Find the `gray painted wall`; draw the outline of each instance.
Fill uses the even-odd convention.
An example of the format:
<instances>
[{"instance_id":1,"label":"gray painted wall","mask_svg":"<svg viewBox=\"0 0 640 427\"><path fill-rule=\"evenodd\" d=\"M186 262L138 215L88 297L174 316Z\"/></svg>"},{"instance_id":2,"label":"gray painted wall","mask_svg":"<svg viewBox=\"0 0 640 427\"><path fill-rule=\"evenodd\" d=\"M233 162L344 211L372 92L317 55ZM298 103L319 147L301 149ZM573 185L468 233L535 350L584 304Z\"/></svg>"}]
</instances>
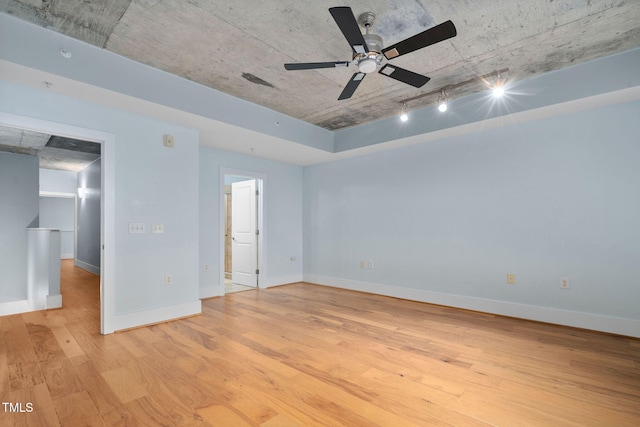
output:
<instances>
[{"instance_id":1,"label":"gray painted wall","mask_svg":"<svg viewBox=\"0 0 640 427\"><path fill-rule=\"evenodd\" d=\"M40 181L40 191L44 192L67 193L73 195L77 195L77 172L45 169L39 169Z\"/></svg>"},{"instance_id":2,"label":"gray painted wall","mask_svg":"<svg viewBox=\"0 0 640 427\"><path fill-rule=\"evenodd\" d=\"M431 142L377 154L304 168L304 279L320 279L327 283L357 282L360 288L393 288L414 289L478 299L579 312L639 320L640 278L640 195L640 143L640 102L633 102ZM373 260L374 269L360 269L359 260ZM570 278L570 290L561 290L559 284L562 277ZM506 285L506 273L516 274L516 285Z\"/></svg>"},{"instance_id":3,"label":"gray painted wall","mask_svg":"<svg viewBox=\"0 0 640 427\"><path fill-rule=\"evenodd\" d=\"M77 243L76 260L80 261L79 266L85 264L94 267L93 271L99 271L101 264L100 252L101 234L101 161L98 159L82 170L77 173L77 188L86 188L85 197L77 199Z\"/></svg>"},{"instance_id":4,"label":"gray painted wall","mask_svg":"<svg viewBox=\"0 0 640 427\"><path fill-rule=\"evenodd\" d=\"M227 185L229 186L234 183L239 182L245 181L249 179L251 178L249 178L240 176L226 175L225 178L225 185Z\"/></svg>"},{"instance_id":5,"label":"gray painted wall","mask_svg":"<svg viewBox=\"0 0 640 427\"><path fill-rule=\"evenodd\" d=\"M38 218L38 157L0 152L0 300L23 299L27 297L27 242L26 227L39 227Z\"/></svg>"},{"instance_id":6,"label":"gray painted wall","mask_svg":"<svg viewBox=\"0 0 640 427\"><path fill-rule=\"evenodd\" d=\"M39 201L39 217L40 227L45 228L52 228L60 230L60 234L61 248L60 253L61 259L74 258L74 245L75 199L63 197L41 197Z\"/></svg>"}]
</instances>

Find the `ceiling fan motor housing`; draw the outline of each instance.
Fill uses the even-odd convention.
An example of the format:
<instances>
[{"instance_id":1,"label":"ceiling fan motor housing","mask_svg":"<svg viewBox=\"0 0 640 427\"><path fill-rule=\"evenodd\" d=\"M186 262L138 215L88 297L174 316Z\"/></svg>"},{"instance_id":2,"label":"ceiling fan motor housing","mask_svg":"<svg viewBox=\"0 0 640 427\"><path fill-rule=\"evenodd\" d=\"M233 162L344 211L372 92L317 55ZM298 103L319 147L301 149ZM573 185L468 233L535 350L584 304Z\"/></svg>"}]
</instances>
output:
<instances>
[{"instance_id":1,"label":"ceiling fan motor housing","mask_svg":"<svg viewBox=\"0 0 640 427\"><path fill-rule=\"evenodd\" d=\"M365 54L358 53L354 56L354 60L360 72L367 74L375 71L380 64L383 58L381 52L383 48L383 41L381 37L375 34L367 34L363 35L369 51Z\"/></svg>"},{"instance_id":2,"label":"ceiling fan motor housing","mask_svg":"<svg viewBox=\"0 0 640 427\"><path fill-rule=\"evenodd\" d=\"M383 47L383 42L382 38L378 35L374 34L367 34L363 35L363 39L364 38L370 53L375 52L380 54L384 46Z\"/></svg>"}]
</instances>

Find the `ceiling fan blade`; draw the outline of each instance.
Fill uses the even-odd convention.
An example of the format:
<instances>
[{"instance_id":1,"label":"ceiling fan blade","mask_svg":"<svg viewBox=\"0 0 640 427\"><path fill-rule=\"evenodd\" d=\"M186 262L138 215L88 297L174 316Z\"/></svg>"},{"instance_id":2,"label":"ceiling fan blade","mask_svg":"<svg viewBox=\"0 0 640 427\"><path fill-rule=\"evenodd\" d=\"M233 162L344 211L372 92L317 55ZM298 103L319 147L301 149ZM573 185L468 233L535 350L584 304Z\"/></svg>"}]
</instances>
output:
<instances>
[{"instance_id":1,"label":"ceiling fan blade","mask_svg":"<svg viewBox=\"0 0 640 427\"><path fill-rule=\"evenodd\" d=\"M351 97L359 85L366 75L367 74L361 73L355 73L350 80L340 95L338 99L339 100L347 99Z\"/></svg>"},{"instance_id":2,"label":"ceiling fan blade","mask_svg":"<svg viewBox=\"0 0 640 427\"><path fill-rule=\"evenodd\" d=\"M368 53L368 48L354 15L350 7L331 7L329 10L339 28L348 42L351 46L354 52L361 53Z\"/></svg>"},{"instance_id":3,"label":"ceiling fan blade","mask_svg":"<svg viewBox=\"0 0 640 427\"><path fill-rule=\"evenodd\" d=\"M449 20L406 39L386 48L382 50L383 55L388 59L394 58L442 41L453 37L457 35L457 31L452 21Z\"/></svg>"},{"instance_id":4,"label":"ceiling fan blade","mask_svg":"<svg viewBox=\"0 0 640 427\"><path fill-rule=\"evenodd\" d=\"M426 84L430 79L429 77L401 68L394 65L387 64L380 69L379 73L383 74L389 77L412 86L419 88Z\"/></svg>"},{"instance_id":5,"label":"ceiling fan blade","mask_svg":"<svg viewBox=\"0 0 640 427\"><path fill-rule=\"evenodd\" d=\"M284 64L285 70L305 70L314 69L329 68L348 67L351 62L349 61L339 61L335 62L325 62L303 63L290 63Z\"/></svg>"}]
</instances>

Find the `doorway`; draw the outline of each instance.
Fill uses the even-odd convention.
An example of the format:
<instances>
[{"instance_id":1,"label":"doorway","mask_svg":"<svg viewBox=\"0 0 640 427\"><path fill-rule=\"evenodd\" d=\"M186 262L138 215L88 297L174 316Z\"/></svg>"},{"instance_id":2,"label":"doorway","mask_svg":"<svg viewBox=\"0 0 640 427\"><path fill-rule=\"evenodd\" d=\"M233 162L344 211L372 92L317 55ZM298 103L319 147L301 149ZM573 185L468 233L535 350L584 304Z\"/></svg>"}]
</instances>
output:
<instances>
[{"instance_id":1,"label":"doorway","mask_svg":"<svg viewBox=\"0 0 640 427\"><path fill-rule=\"evenodd\" d=\"M262 263L265 236L263 230L264 225L263 216L264 176L249 172L225 170L221 173L223 202L221 212L221 227L224 235L221 265L221 280L224 284L225 294L263 287L264 268Z\"/></svg>"},{"instance_id":2,"label":"doorway","mask_svg":"<svg viewBox=\"0 0 640 427\"><path fill-rule=\"evenodd\" d=\"M79 140L92 142L100 144L102 153L100 158L102 191L99 196L99 205L100 217L99 226L100 242L98 247L100 262L100 332L105 334L114 332L113 323L115 313L114 306L115 297L113 284L115 252L115 226L114 191L115 181L114 177L115 163L115 138L113 134L34 118L4 113L0 113L0 126L4 126Z\"/></svg>"}]
</instances>

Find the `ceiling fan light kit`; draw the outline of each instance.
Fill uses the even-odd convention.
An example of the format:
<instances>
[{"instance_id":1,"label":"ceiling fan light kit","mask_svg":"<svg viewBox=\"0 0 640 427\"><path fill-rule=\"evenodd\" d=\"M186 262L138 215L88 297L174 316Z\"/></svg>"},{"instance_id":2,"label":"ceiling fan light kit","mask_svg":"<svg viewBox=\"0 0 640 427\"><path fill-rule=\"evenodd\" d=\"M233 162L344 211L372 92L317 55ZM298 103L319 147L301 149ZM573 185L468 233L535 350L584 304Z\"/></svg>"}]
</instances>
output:
<instances>
[{"instance_id":1,"label":"ceiling fan light kit","mask_svg":"<svg viewBox=\"0 0 640 427\"><path fill-rule=\"evenodd\" d=\"M357 61L358 70L362 73L367 74L372 72L376 70L379 64L379 60L375 57L367 56Z\"/></svg>"},{"instance_id":2,"label":"ceiling fan light kit","mask_svg":"<svg viewBox=\"0 0 640 427\"><path fill-rule=\"evenodd\" d=\"M347 99L351 97L366 75L376 71L395 80L420 88L429 81L429 77L392 65L386 64L379 69L384 59L389 60L456 36L457 32L455 26L451 21L447 21L388 47L384 48L383 39L378 35L368 33L375 20L375 14L371 12L365 12L356 19L350 7L333 7L328 10L352 49L352 61L302 63L292 63L284 64L285 70L304 70L348 66L352 64L359 69L351 78L337 100ZM361 31L359 25L365 27L365 35Z\"/></svg>"}]
</instances>

